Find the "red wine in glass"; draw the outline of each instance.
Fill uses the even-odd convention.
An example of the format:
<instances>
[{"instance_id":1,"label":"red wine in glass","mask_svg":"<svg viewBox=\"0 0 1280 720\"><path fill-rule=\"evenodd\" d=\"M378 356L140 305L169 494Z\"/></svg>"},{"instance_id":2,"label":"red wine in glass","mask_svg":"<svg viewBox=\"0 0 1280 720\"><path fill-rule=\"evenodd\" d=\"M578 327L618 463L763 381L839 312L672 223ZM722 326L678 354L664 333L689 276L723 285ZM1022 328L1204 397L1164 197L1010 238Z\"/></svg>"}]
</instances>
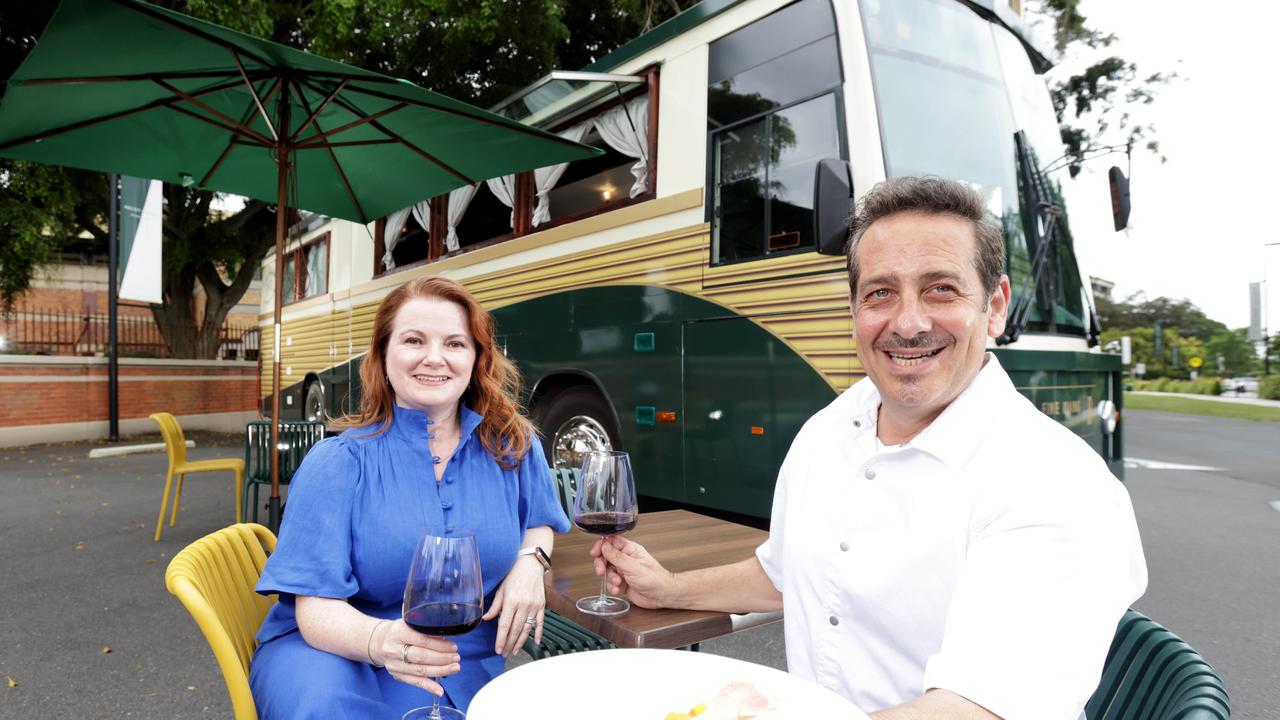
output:
<instances>
[{"instance_id":1,"label":"red wine in glass","mask_svg":"<svg viewBox=\"0 0 1280 720\"><path fill-rule=\"evenodd\" d=\"M635 527L638 516L634 477L628 454L624 452L599 451L583 453L574 504L574 523L586 532L606 536L624 533ZM601 616L617 615L629 611L630 605L625 599L606 595L606 575L601 578L600 595L585 597L577 601L576 607L584 613Z\"/></svg>"},{"instance_id":2,"label":"red wine in glass","mask_svg":"<svg viewBox=\"0 0 1280 720\"><path fill-rule=\"evenodd\" d=\"M453 636L465 634L479 626L483 612L482 604L446 602L424 602L402 613L406 624L421 633L434 636Z\"/></svg>"},{"instance_id":3,"label":"red wine in glass","mask_svg":"<svg viewBox=\"0 0 1280 720\"><path fill-rule=\"evenodd\" d=\"M402 613L406 624L424 634L435 636L461 635L474 629L480 624L483 611L483 587L480 563L475 537L470 531L458 528L429 528L423 532L413 556L403 598ZM427 720L465 720L465 713L454 708L440 708L437 696L431 707L412 710L405 717L423 718Z\"/></svg>"}]
</instances>

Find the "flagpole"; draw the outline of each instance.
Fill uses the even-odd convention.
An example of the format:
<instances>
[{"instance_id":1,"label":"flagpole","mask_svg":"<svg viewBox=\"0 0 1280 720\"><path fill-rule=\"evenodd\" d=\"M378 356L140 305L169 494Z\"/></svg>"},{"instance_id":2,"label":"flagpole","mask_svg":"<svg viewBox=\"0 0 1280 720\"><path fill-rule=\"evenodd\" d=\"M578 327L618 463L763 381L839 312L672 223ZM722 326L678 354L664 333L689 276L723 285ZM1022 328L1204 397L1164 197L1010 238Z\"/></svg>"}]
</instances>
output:
<instances>
[{"instance_id":1,"label":"flagpole","mask_svg":"<svg viewBox=\"0 0 1280 720\"><path fill-rule=\"evenodd\" d=\"M117 323L118 301L119 232L118 211L118 176L114 173L108 174L109 226L108 289L109 319L108 406L109 428L108 441L119 441L118 390L118 346Z\"/></svg>"}]
</instances>

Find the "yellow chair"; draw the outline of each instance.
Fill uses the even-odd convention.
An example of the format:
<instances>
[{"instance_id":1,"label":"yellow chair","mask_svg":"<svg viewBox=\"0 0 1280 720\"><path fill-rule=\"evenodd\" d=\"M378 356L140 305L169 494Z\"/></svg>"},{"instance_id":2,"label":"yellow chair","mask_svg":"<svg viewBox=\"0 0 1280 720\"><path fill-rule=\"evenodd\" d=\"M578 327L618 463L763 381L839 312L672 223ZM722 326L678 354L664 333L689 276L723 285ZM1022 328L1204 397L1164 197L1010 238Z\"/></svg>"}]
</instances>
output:
<instances>
[{"instance_id":1,"label":"yellow chair","mask_svg":"<svg viewBox=\"0 0 1280 720\"><path fill-rule=\"evenodd\" d=\"M269 609L277 601L277 596L263 597L253 590L270 553L274 551L277 540L268 528L257 524L236 524L201 538L179 552L169 564L165 576L166 588L180 600L199 626L213 652L228 688L235 720L257 720L256 707L249 686L249 665L257 646L255 637Z\"/></svg>"},{"instance_id":2,"label":"yellow chair","mask_svg":"<svg viewBox=\"0 0 1280 720\"><path fill-rule=\"evenodd\" d=\"M158 542L161 538L163 524L173 480L176 474L177 482L169 526L173 527L176 523L184 477L189 473L216 471L232 471L235 476L235 517L237 524L243 520L242 502L244 461L238 458L217 459L189 462L186 458L185 438L176 418L171 413L161 412L148 416L159 425L168 453L168 468L154 540Z\"/></svg>"}]
</instances>

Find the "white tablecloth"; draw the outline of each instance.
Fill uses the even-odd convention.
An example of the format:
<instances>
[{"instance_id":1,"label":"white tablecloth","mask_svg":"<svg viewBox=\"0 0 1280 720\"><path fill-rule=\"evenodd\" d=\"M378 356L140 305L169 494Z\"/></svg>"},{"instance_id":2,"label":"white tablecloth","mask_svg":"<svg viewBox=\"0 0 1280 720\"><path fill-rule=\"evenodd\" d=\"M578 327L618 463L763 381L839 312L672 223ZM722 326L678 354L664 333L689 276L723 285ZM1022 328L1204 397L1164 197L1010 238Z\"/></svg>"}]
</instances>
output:
<instances>
[{"instance_id":1,"label":"white tablecloth","mask_svg":"<svg viewBox=\"0 0 1280 720\"><path fill-rule=\"evenodd\" d=\"M736 680L746 681L775 701L775 709L758 716L758 720L834 720L838 719L861 720L868 717L841 696L814 683L775 669L739 660L700 652L647 649L617 649L575 653L535 661L514 669L491 681L473 700L468 711L468 720L525 720L579 718L599 718L609 720L663 720L670 712L687 712L695 705L710 699L725 685Z\"/></svg>"}]
</instances>

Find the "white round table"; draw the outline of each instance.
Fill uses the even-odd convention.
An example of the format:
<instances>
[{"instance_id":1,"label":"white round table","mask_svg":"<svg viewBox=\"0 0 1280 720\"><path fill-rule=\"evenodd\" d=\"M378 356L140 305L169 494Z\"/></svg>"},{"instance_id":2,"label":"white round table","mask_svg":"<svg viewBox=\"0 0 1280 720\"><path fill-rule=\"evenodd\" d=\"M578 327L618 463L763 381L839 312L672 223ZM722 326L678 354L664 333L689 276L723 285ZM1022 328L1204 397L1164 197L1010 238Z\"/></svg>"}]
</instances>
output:
<instances>
[{"instance_id":1,"label":"white round table","mask_svg":"<svg viewBox=\"0 0 1280 720\"><path fill-rule=\"evenodd\" d=\"M758 716L758 720L780 720L792 718L807 720L866 719L867 715L839 695L815 683L775 669L735 659L700 652L648 649L612 649L563 655L531 662L498 676L477 694L468 709L468 720L524 720L576 718L598 718L636 720L663 720L669 712L687 712L695 705L713 698L722 687L733 681L746 681L775 701L774 709Z\"/></svg>"}]
</instances>

